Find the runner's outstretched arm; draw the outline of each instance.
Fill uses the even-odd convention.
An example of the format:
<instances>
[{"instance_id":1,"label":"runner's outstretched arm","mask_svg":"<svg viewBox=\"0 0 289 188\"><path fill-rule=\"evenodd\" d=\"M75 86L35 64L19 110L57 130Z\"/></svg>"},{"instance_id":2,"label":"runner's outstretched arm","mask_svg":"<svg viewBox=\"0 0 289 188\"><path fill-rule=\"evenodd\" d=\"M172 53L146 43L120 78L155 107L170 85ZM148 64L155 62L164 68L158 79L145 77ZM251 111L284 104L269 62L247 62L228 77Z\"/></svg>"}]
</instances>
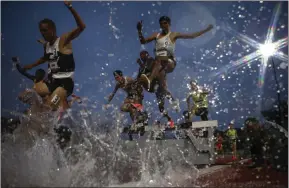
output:
<instances>
[{"instance_id":1,"label":"runner's outstretched arm","mask_svg":"<svg viewBox=\"0 0 289 188\"><path fill-rule=\"evenodd\" d=\"M29 79L33 81L34 81L36 77L35 76L30 74L26 72L24 68L21 68L19 59L17 58L19 57L12 57L12 60L15 64L16 62L16 67L19 72L20 73Z\"/></svg>"},{"instance_id":2,"label":"runner's outstretched arm","mask_svg":"<svg viewBox=\"0 0 289 188\"><path fill-rule=\"evenodd\" d=\"M47 60L48 59L44 56L40 58L36 61L36 62L32 64L26 65L22 68L25 70L28 70L33 68L46 62Z\"/></svg>"},{"instance_id":3,"label":"runner's outstretched arm","mask_svg":"<svg viewBox=\"0 0 289 188\"><path fill-rule=\"evenodd\" d=\"M147 38L144 37L142 33L142 21L139 21L137 25L138 34L139 38L141 44L145 44L150 42L156 39L157 33L153 33L152 35Z\"/></svg>"},{"instance_id":4,"label":"runner's outstretched arm","mask_svg":"<svg viewBox=\"0 0 289 188\"><path fill-rule=\"evenodd\" d=\"M16 67L19 72L20 73L29 79L33 81L37 78L35 76L30 74L25 71L25 69L21 68L19 64L16 64Z\"/></svg>"},{"instance_id":5,"label":"runner's outstretched arm","mask_svg":"<svg viewBox=\"0 0 289 188\"><path fill-rule=\"evenodd\" d=\"M211 25L210 24L207 28L198 32L191 33L187 34L183 33L176 33L175 38L174 36L175 41L177 39L193 39L200 36L209 31L214 27Z\"/></svg>"},{"instance_id":6,"label":"runner's outstretched arm","mask_svg":"<svg viewBox=\"0 0 289 188\"><path fill-rule=\"evenodd\" d=\"M70 32L66 34L64 35L66 35L65 40L65 44L67 44L73 40L73 39L77 38L82 31L86 28L86 26L82 20L79 15L76 11L72 6L71 2L67 1L64 1L64 2L67 7L71 12L74 17L75 20L77 25L77 28L74 29Z\"/></svg>"},{"instance_id":7,"label":"runner's outstretched arm","mask_svg":"<svg viewBox=\"0 0 289 188\"><path fill-rule=\"evenodd\" d=\"M115 87L114 92L113 90L112 94L109 95L108 99L108 103L107 103L108 105L113 98L119 88L119 87L118 83Z\"/></svg>"}]
</instances>

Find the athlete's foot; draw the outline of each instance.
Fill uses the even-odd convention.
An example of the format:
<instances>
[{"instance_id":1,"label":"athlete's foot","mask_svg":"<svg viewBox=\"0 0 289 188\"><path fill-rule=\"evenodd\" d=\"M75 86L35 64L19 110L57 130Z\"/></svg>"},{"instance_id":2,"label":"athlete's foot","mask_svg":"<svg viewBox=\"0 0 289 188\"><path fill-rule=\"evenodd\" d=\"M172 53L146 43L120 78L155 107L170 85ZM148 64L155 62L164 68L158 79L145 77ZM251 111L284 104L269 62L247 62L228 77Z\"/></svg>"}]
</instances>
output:
<instances>
[{"instance_id":1,"label":"athlete's foot","mask_svg":"<svg viewBox=\"0 0 289 188\"><path fill-rule=\"evenodd\" d=\"M140 81L145 89L148 91L150 90L150 79L144 74L142 74L139 79L140 79Z\"/></svg>"},{"instance_id":2,"label":"athlete's foot","mask_svg":"<svg viewBox=\"0 0 289 188\"><path fill-rule=\"evenodd\" d=\"M82 101L80 97L75 95L76 94L71 94L71 97L74 97L72 98L80 104L82 103Z\"/></svg>"},{"instance_id":3,"label":"athlete's foot","mask_svg":"<svg viewBox=\"0 0 289 188\"><path fill-rule=\"evenodd\" d=\"M164 113L163 111L163 116L167 118L168 120L168 124L166 124L170 127L168 128L175 128L174 122L170 116L169 117L166 111Z\"/></svg>"},{"instance_id":4,"label":"athlete's foot","mask_svg":"<svg viewBox=\"0 0 289 188\"><path fill-rule=\"evenodd\" d=\"M175 128L174 122L171 118L169 121L169 127L171 128Z\"/></svg>"}]
</instances>

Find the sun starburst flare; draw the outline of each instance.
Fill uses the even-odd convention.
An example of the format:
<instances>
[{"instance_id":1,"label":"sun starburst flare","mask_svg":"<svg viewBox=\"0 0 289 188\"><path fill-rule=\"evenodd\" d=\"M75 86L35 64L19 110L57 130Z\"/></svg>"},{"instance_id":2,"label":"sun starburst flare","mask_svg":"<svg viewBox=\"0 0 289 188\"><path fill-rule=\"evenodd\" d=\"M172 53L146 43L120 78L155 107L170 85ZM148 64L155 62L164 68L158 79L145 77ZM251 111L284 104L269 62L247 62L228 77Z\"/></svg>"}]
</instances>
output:
<instances>
[{"instance_id":1,"label":"sun starburst flare","mask_svg":"<svg viewBox=\"0 0 289 188\"><path fill-rule=\"evenodd\" d=\"M273 57L277 58L282 61L288 61L288 55L287 55L280 51L278 51L287 46L288 46L288 36L273 42L277 22L280 15L281 3L280 3L275 7L274 11L269 28L267 32L266 39L263 44L258 42L246 35L239 33L231 28L232 27L227 26L223 28L225 31L235 35L238 39L251 46L257 50L235 61L231 61L230 64L222 68L216 73L211 76L214 77L223 76L228 73L236 70L247 65L247 64L252 62L258 59L261 59L261 65L259 71L258 87L262 88L264 83L264 79L269 58Z\"/></svg>"}]
</instances>

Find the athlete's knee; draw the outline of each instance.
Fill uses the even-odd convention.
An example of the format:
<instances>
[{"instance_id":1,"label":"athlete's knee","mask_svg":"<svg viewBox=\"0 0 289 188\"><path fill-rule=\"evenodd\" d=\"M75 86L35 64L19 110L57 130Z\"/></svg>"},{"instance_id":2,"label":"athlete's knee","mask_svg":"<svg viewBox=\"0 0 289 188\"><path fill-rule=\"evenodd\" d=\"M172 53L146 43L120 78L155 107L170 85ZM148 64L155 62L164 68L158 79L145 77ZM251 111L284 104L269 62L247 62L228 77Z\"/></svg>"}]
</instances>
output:
<instances>
[{"instance_id":1,"label":"athlete's knee","mask_svg":"<svg viewBox=\"0 0 289 188\"><path fill-rule=\"evenodd\" d=\"M120 110L124 112L129 112L130 110L130 104L126 103L125 103L121 105Z\"/></svg>"},{"instance_id":2,"label":"athlete's knee","mask_svg":"<svg viewBox=\"0 0 289 188\"><path fill-rule=\"evenodd\" d=\"M53 94L57 94L58 96L62 98L66 98L67 94L67 91L62 87L58 87L54 90Z\"/></svg>"},{"instance_id":3,"label":"athlete's knee","mask_svg":"<svg viewBox=\"0 0 289 188\"><path fill-rule=\"evenodd\" d=\"M43 97L50 94L50 92L46 84L44 83L38 82L40 83L36 83L33 88L34 88L34 89L37 93L39 95L42 97Z\"/></svg>"},{"instance_id":4,"label":"athlete's knee","mask_svg":"<svg viewBox=\"0 0 289 188\"><path fill-rule=\"evenodd\" d=\"M174 60L168 59L170 60L164 62L162 66L164 67L166 73L170 73L173 72L174 68L175 70L176 62Z\"/></svg>"}]
</instances>

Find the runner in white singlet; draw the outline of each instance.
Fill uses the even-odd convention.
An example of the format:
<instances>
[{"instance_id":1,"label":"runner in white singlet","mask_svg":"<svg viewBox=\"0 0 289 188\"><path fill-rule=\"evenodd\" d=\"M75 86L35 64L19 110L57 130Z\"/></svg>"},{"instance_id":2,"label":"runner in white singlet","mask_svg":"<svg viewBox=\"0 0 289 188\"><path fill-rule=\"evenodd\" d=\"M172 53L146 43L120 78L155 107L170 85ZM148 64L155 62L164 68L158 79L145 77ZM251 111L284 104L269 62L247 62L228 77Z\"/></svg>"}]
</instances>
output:
<instances>
[{"instance_id":1,"label":"runner in white singlet","mask_svg":"<svg viewBox=\"0 0 289 188\"><path fill-rule=\"evenodd\" d=\"M193 33L185 34L177 32L171 32L170 28L171 22L170 18L166 16L162 16L159 20L160 28L161 26L162 32L160 33L154 33L146 39L142 33L142 21L138 22L137 27L140 43L143 44L149 43L155 39L155 58L156 60L154 64L153 69L149 77L148 78L145 74L141 75L141 81L146 83L143 88L150 88L150 84L159 72L164 71L167 73L172 73L176 65L175 56L174 51L175 53L175 43L177 39L192 39L198 37L211 30L214 26L210 25L205 29L201 31Z\"/></svg>"}]
</instances>

